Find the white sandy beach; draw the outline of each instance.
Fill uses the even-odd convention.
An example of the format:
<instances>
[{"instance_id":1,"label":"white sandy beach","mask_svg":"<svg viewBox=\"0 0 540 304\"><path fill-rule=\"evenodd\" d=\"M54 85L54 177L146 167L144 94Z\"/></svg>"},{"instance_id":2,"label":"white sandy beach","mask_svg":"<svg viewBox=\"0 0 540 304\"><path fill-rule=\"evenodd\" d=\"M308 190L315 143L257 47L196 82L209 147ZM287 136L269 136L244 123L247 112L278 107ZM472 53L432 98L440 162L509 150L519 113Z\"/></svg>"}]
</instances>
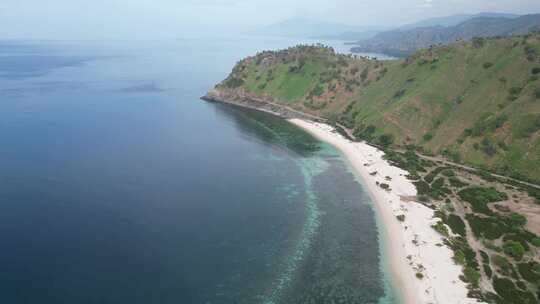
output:
<instances>
[{"instance_id":1,"label":"white sandy beach","mask_svg":"<svg viewBox=\"0 0 540 304\"><path fill-rule=\"evenodd\" d=\"M442 244L443 238L431 226L438 221L433 218L434 212L430 208L418 203L401 198L416 196L415 186L406 178L407 172L391 165L383 159L383 152L367 144L354 142L346 139L335 131L328 125L295 119L289 121L306 130L319 139L332 145L338 149L345 155L355 172L369 191L379 216L383 223L388 258L395 286L404 304L438 303L451 304L478 303L476 299L467 298L467 291L466 284L459 279L462 272L460 266L455 264L452 259L453 252ZM378 186L376 182L389 184L391 190L387 191ZM395 217L399 215L405 215L405 219L402 223ZM416 272L421 272L425 276L421 279L416 277Z\"/></svg>"}]
</instances>

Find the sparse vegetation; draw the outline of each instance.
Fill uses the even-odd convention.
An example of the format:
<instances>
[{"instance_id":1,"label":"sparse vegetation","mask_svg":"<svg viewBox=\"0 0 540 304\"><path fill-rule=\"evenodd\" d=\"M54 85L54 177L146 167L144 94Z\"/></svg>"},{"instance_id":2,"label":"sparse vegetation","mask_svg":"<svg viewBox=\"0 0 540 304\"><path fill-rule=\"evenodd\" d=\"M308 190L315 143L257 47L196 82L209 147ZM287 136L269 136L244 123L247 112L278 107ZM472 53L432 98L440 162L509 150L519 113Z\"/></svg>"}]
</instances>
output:
<instances>
[{"instance_id":1,"label":"sparse vegetation","mask_svg":"<svg viewBox=\"0 0 540 304\"><path fill-rule=\"evenodd\" d=\"M516 259L517 260L521 260L525 252L525 248L518 242L512 241L507 241L503 246L504 252L508 255Z\"/></svg>"},{"instance_id":2,"label":"sparse vegetation","mask_svg":"<svg viewBox=\"0 0 540 304\"><path fill-rule=\"evenodd\" d=\"M527 214L515 213L517 204L540 203L540 189L502 178L495 173L534 183L540 182L540 102L540 88L537 81L540 69L537 65L540 33L527 36L492 39L479 38L445 47L435 47L421 51L402 61L379 61L335 54L331 48L319 46L301 46L277 52L265 52L241 62L221 86L254 94L272 96L272 102L281 103L301 111L327 118L341 134L352 133L357 140L362 139L383 149L389 162L409 172L407 176L417 188L417 201L435 210L438 220L432 227L442 235L446 245L454 251L453 260L463 268L462 280L467 283L471 295L490 303L532 303L540 274L538 263L539 237L527 230ZM417 152L424 155L440 155L455 162L474 166L477 171L418 156ZM380 188L390 189L389 179L373 171ZM403 214L395 216L398 221L405 222ZM476 259L477 251L481 257L481 263ZM476 239L476 244L467 242L472 238ZM494 288L484 289L490 283ZM423 276L422 270L414 269Z\"/></svg>"},{"instance_id":3,"label":"sparse vegetation","mask_svg":"<svg viewBox=\"0 0 540 304\"><path fill-rule=\"evenodd\" d=\"M446 221L446 223L451 229L454 233L458 234L463 237L467 236L466 235L465 223L463 221L458 215L452 214L450 215L449 215Z\"/></svg>"},{"instance_id":4,"label":"sparse vegetation","mask_svg":"<svg viewBox=\"0 0 540 304\"><path fill-rule=\"evenodd\" d=\"M303 45L279 51L265 51L241 61L220 88L235 90L239 88L251 93L272 96L274 102L285 104L296 109L328 118L335 117L335 121L349 129L356 137L384 147L414 145L423 152L443 155L455 161L492 170L499 170L540 182L540 170L534 170L540 154L540 144L533 142L529 145L523 145L525 139L535 135L540 129L534 122L534 116L540 113L539 103L530 102L540 100L540 88L532 77L540 76L540 66L530 63L538 58L540 46L540 34L535 33L525 37L487 38L476 38L469 42L460 42L453 45L422 50L401 61L382 61L336 54L332 48L317 45L311 46ZM429 76L430 81L422 81L420 75ZM437 74L427 67L437 66ZM447 84L452 79L452 90ZM472 149L475 143L478 149Z\"/></svg>"},{"instance_id":5,"label":"sparse vegetation","mask_svg":"<svg viewBox=\"0 0 540 304\"><path fill-rule=\"evenodd\" d=\"M493 281L495 291L504 299L503 303L507 303L511 304L513 303L517 304L522 303L537 303L537 300L533 293L528 292L520 291L510 279L504 278L495 277Z\"/></svg>"},{"instance_id":6,"label":"sparse vegetation","mask_svg":"<svg viewBox=\"0 0 540 304\"><path fill-rule=\"evenodd\" d=\"M492 215L492 211L488 208L487 204L504 200L508 198L506 194L498 191L493 188L471 187L466 189L459 191L458 193L459 197L464 201L470 203L474 212L481 213L488 215Z\"/></svg>"},{"instance_id":7,"label":"sparse vegetation","mask_svg":"<svg viewBox=\"0 0 540 304\"><path fill-rule=\"evenodd\" d=\"M537 99L540 99L540 88L536 88L538 89L535 89L534 93L534 97Z\"/></svg>"},{"instance_id":8,"label":"sparse vegetation","mask_svg":"<svg viewBox=\"0 0 540 304\"><path fill-rule=\"evenodd\" d=\"M532 261L534 262L522 263L518 264L518 270L522 278L527 281L531 283L536 284L540 282L540 264L537 262Z\"/></svg>"},{"instance_id":9,"label":"sparse vegetation","mask_svg":"<svg viewBox=\"0 0 540 304\"><path fill-rule=\"evenodd\" d=\"M450 236L447 228L442 221L439 221L434 225L431 227L434 229L442 235L446 237Z\"/></svg>"}]
</instances>

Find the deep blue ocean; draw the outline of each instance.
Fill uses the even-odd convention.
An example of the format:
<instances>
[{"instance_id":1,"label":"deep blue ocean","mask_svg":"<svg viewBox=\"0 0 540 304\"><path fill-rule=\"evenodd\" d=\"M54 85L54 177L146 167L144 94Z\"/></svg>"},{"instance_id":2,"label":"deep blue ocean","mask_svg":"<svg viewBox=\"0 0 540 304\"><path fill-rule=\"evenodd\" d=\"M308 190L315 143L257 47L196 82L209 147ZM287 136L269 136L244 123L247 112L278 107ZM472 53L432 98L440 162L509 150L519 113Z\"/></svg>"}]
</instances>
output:
<instances>
[{"instance_id":1,"label":"deep blue ocean","mask_svg":"<svg viewBox=\"0 0 540 304\"><path fill-rule=\"evenodd\" d=\"M283 120L266 114L200 101L199 97L228 75L235 62L258 51L295 45L298 41L284 39L224 38L220 39L181 39L174 41L118 41L96 42L58 41L0 41L0 303L59 304L67 303L192 304L250 303L273 304L311 303L397 303L385 274L376 218L369 198L350 171L346 162L337 151Z\"/></svg>"}]
</instances>

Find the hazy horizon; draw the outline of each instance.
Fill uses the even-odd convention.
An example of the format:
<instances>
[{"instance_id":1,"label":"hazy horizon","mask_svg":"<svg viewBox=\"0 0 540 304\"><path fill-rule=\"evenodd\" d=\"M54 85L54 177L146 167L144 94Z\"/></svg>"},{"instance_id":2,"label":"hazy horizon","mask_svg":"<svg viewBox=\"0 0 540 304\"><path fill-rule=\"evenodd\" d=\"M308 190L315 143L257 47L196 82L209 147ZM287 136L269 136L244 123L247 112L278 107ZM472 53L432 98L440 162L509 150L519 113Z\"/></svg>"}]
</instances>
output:
<instances>
[{"instance_id":1,"label":"hazy horizon","mask_svg":"<svg viewBox=\"0 0 540 304\"><path fill-rule=\"evenodd\" d=\"M172 0L151 1L147 0L114 0L101 3L90 3L80 0L51 0L44 3L35 3L29 0L3 0L0 6L0 39L134 39L195 37L243 33L288 19L301 18L359 26L374 26L395 27L430 18L461 14L474 14L484 12L523 14L540 13L540 0L498 0L494 1L484 0L471 1L459 0L442 1L438 0L370 0L362 2L347 0L326 1L322 0L307 1L263 0L185 0L179 3Z\"/></svg>"}]
</instances>

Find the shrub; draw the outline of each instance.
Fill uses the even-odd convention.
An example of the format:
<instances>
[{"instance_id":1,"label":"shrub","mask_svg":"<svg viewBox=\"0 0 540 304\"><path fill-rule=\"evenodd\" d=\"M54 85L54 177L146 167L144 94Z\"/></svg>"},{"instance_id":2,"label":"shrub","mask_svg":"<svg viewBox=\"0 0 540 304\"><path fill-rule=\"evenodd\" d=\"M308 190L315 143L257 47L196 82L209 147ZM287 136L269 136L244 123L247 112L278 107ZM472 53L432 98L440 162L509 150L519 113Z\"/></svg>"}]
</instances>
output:
<instances>
[{"instance_id":1,"label":"shrub","mask_svg":"<svg viewBox=\"0 0 540 304\"><path fill-rule=\"evenodd\" d=\"M519 125L516 130L515 133L518 138L526 138L530 136L534 133L540 130L540 114L527 114L529 115L525 115L521 116L521 120Z\"/></svg>"},{"instance_id":2,"label":"shrub","mask_svg":"<svg viewBox=\"0 0 540 304\"><path fill-rule=\"evenodd\" d=\"M483 65L483 68L486 69L487 69L493 66L493 63L489 62L485 62Z\"/></svg>"},{"instance_id":3,"label":"shrub","mask_svg":"<svg viewBox=\"0 0 540 304\"><path fill-rule=\"evenodd\" d=\"M490 156L490 157L495 155L497 153L497 149L496 147L490 139L486 137L486 138L483 139L481 143L482 143L482 150L486 155Z\"/></svg>"},{"instance_id":4,"label":"shrub","mask_svg":"<svg viewBox=\"0 0 540 304\"><path fill-rule=\"evenodd\" d=\"M536 90L535 88L534 95L536 99L540 99L540 88L537 88Z\"/></svg>"},{"instance_id":5,"label":"shrub","mask_svg":"<svg viewBox=\"0 0 540 304\"><path fill-rule=\"evenodd\" d=\"M392 135L385 134L378 136L378 144L386 148L392 144L394 140Z\"/></svg>"},{"instance_id":6,"label":"shrub","mask_svg":"<svg viewBox=\"0 0 540 304\"><path fill-rule=\"evenodd\" d=\"M446 169L442 171L441 174L447 177L453 177L455 176L455 172L451 169Z\"/></svg>"},{"instance_id":7,"label":"shrub","mask_svg":"<svg viewBox=\"0 0 540 304\"><path fill-rule=\"evenodd\" d=\"M523 290L527 290L527 288L526 284L522 281L516 281L516 285L519 289Z\"/></svg>"},{"instance_id":8,"label":"shrub","mask_svg":"<svg viewBox=\"0 0 540 304\"><path fill-rule=\"evenodd\" d=\"M462 188L469 185L468 183L463 182L459 179L455 177L451 177L449 180L451 186L458 188Z\"/></svg>"},{"instance_id":9,"label":"shrub","mask_svg":"<svg viewBox=\"0 0 540 304\"><path fill-rule=\"evenodd\" d=\"M394 94L394 98L400 98L405 95L406 91L405 89L402 89L398 91Z\"/></svg>"},{"instance_id":10,"label":"shrub","mask_svg":"<svg viewBox=\"0 0 540 304\"><path fill-rule=\"evenodd\" d=\"M474 288L478 288L479 280L481 276L479 272L475 269L471 267L465 267L464 272L464 276L465 280L463 281L470 283Z\"/></svg>"},{"instance_id":11,"label":"shrub","mask_svg":"<svg viewBox=\"0 0 540 304\"><path fill-rule=\"evenodd\" d=\"M485 44L485 39L481 37L473 37L472 39L472 43L475 48L480 48L484 46Z\"/></svg>"},{"instance_id":12,"label":"shrub","mask_svg":"<svg viewBox=\"0 0 540 304\"><path fill-rule=\"evenodd\" d=\"M482 239L482 243L485 248L492 250L496 252L501 252L502 250L501 248L497 246L492 242L488 240L484 239L483 241Z\"/></svg>"},{"instance_id":13,"label":"shrub","mask_svg":"<svg viewBox=\"0 0 540 304\"><path fill-rule=\"evenodd\" d=\"M537 247L540 247L540 238L537 237L535 238L531 241L531 245L532 244Z\"/></svg>"},{"instance_id":14,"label":"shrub","mask_svg":"<svg viewBox=\"0 0 540 304\"><path fill-rule=\"evenodd\" d=\"M518 242L522 245L525 250L526 251L530 250L530 247L528 243L530 240L531 242L534 237L534 235L529 235L526 230L518 229L521 227L510 226L512 227L508 230L513 230L517 232L507 234L503 237L503 241L513 241ZM509 221L512 226L511 219L507 218L504 221L508 223Z\"/></svg>"},{"instance_id":15,"label":"shrub","mask_svg":"<svg viewBox=\"0 0 540 304\"><path fill-rule=\"evenodd\" d=\"M533 61L536 59L537 53L536 49L533 47L529 45L526 45L524 48L524 50L527 60L532 61Z\"/></svg>"},{"instance_id":16,"label":"shrub","mask_svg":"<svg viewBox=\"0 0 540 304\"><path fill-rule=\"evenodd\" d=\"M504 114L497 116L495 116L491 113L488 112L483 114L479 120L474 123L472 129L465 129L463 135L464 136L470 136L477 137L481 136L486 133L487 130L492 132L502 127L508 119L508 115ZM515 96L514 94L510 96Z\"/></svg>"},{"instance_id":17,"label":"shrub","mask_svg":"<svg viewBox=\"0 0 540 304\"><path fill-rule=\"evenodd\" d=\"M492 174L487 171L483 170L480 170L476 172L482 179L489 182L493 182L496 181Z\"/></svg>"},{"instance_id":18,"label":"shrub","mask_svg":"<svg viewBox=\"0 0 540 304\"><path fill-rule=\"evenodd\" d=\"M419 279L423 279L424 277L424 276L421 272L417 272L416 275L417 278Z\"/></svg>"},{"instance_id":19,"label":"shrub","mask_svg":"<svg viewBox=\"0 0 540 304\"><path fill-rule=\"evenodd\" d=\"M369 141L373 140L373 134L374 134L376 130L375 126L371 125L369 125L365 127L358 127L353 131L353 135L357 138L362 139Z\"/></svg>"},{"instance_id":20,"label":"shrub","mask_svg":"<svg viewBox=\"0 0 540 304\"><path fill-rule=\"evenodd\" d=\"M527 224L527 218L524 216L520 214L516 213L512 213L510 217L511 222L514 227L521 227Z\"/></svg>"},{"instance_id":21,"label":"shrub","mask_svg":"<svg viewBox=\"0 0 540 304\"><path fill-rule=\"evenodd\" d=\"M456 263L478 270L479 265L476 259L476 252L470 247L465 239L461 237L455 237L450 239L445 240L445 244L451 248L454 252L454 256L453 258Z\"/></svg>"},{"instance_id":22,"label":"shrub","mask_svg":"<svg viewBox=\"0 0 540 304\"><path fill-rule=\"evenodd\" d=\"M435 189L439 190L440 189L444 186L444 178L439 178L435 180L432 184L432 188Z\"/></svg>"},{"instance_id":23,"label":"shrub","mask_svg":"<svg viewBox=\"0 0 540 304\"><path fill-rule=\"evenodd\" d=\"M459 215L452 214L448 216L446 223L451 229L453 233L461 235L462 237L466 237L466 233L465 224Z\"/></svg>"},{"instance_id":24,"label":"shrub","mask_svg":"<svg viewBox=\"0 0 540 304\"><path fill-rule=\"evenodd\" d=\"M494 188L475 187L471 187L465 189L458 192L459 197L464 201L468 202L471 206L474 212L481 213L488 215L492 215L492 211L487 207L487 203L491 203L505 200L508 198L506 194L498 191Z\"/></svg>"},{"instance_id":25,"label":"shrub","mask_svg":"<svg viewBox=\"0 0 540 304\"><path fill-rule=\"evenodd\" d=\"M496 255L492 257L493 263L493 264L497 266L500 270L502 274L509 275L511 272L512 265L510 263L506 258L500 255Z\"/></svg>"},{"instance_id":26,"label":"shrub","mask_svg":"<svg viewBox=\"0 0 540 304\"><path fill-rule=\"evenodd\" d=\"M535 296L531 293L518 290L512 281L508 279L495 277L493 281L493 285L494 289L505 301L504 303L537 303Z\"/></svg>"},{"instance_id":27,"label":"shrub","mask_svg":"<svg viewBox=\"0 0 540 304\"><path fill-rule=\"evenodd\" d=\"M367 78L369 70L367 66L361 73L360 77L363 83Z\"/></svg>"},{"instance_id":28,"label":"shrub","mask_svg":"<svg viewBox=\"0 0 540 304\"><path fill-rule=\"evenodd\" d=\"M456 163L460 163L462 160L461 154L457 151L453 150L448 150L447 153L445 153L446 156L450 158L451 161Z\"/></svg>"},{"instance_id":29,"label":"shrub","mask_svg":"<svg viewBox=\"0 0 540 304\"><path fill-rule=\"evenodd\" d=\"M419 197L418 195L418 199L421 203L422 202L426 203L430 201L429 197L425 195L420 195Z\"/></svg>"},{"instance_id":30,"label":"shrub","mask_svg":"<svg viewBox=\"0 0 540 304\"><path fill-rule=\"evenodd\" d=\"M423 140L426 142L430 141L433 137L433 134L430 132L427 133L423 135Z\"/></svg>"},{"instance_id":31,"label":"shrub","mask_svg":"<svg viewBox=\"0 0 540 304\"><path fill-rule=\"evenodd\" d=\"M517 260L521 260L525 252L525 248L521 245L521 243L514 241L508 241L504 243L503 248L504 252L508 255L512 257Z\"/></svg>"},{"instance_id":32,"label":"shrub","mask_svg":"<svg viewBox=\"0 0 540 304\"><path fill-rule=\"evenodd\" d=\"M521 93L522 89L521 87L513 87L509 89L509 94L512 95L519 95Z\"/></svg>"},{"instance_id":33,"label":"shrub","mask_svg":"<svg viewBox=\"0 0 540 304\"><path fill-rule=\"evenodd\" d=\"M404 222L405 220L405 215L397 215L396 217L400 222Z\"/></svg>"},{"instance_id":34,"label":"shrub","mask_svg":"<svg viewBox=\"0 0 540 304\"><path fill-rule=\"evenodd\" d=\"M435 225L432 225L432 228L442 235L446 237L450 236L447 228L442 221L438 221Z\"/></svg>"},{"instance_id":35,"label":"shrub","mask_svg":"<svg viewBox=\"0 0 540 304\"><path fill-rule=\"evenodd\" d=\"M489 138L485 137L482 141L482 150L486 155L491 156L495 155L497 152L497 148Z\"/></svg>"},{"instance_id":36,"label":"shrub","mask_svg":"<svg viewBox=\"0 0 540 304\"><path fill-rule=\"evenodd\" d=\"M424 177L424 180L429 183L432 183L434 179L438 176L439 173L446 169L445 167L437 167L437 168L433 170Z\"/></svg>"},{"instance_id":37,"label":"shrub","mask_svg":"<svg viewBox=\"0 0 540 304\"><path fill-rule=\"evenodd\" d=\"M314 96L321 96L324 92L324 88L320 85L316 85L314 89L312 90L311 94Z\"/></svg>"},{"instance_id":38,"label":"shrub","mask_svg":"<svg viewBox=\"0 0 540 304\"><path fill-rule=\"evenodd\" d=\"M490 268L489 264L483 264L484 272L485 272L487 277L490 278L492 277L493 273L491 267Z\"/></svg>"},{"instance_id":39,"label":"shrub","mask_svg":"<svg viewBox=\"0 0 540 304\"><path fill-rule=\"evenodd\" d=\"M485 263L489 264L490 258L489 260L489 255L485 252L481 250L480 249L480 254L482 258L482 262Z\"/></svg>"},{"instance_id":40,"label":"shrub","mask_svg":"<svg viewBox=\"0 0 540 304\"><path fill-rule=\"evenodd\" d=\"M233 77L231 77L225 81L225 86L229 88L237 88L243 85L244 84L244 80L239 78Z\"/></svg>"},{"instance_id":41,"label":"shrub","mask_svg":"<svg viewBox=\"0 0 540 304\"><path fill-rule=\"evenodd\" d=\"M529 282L536 284L536 283L540 282L540 264L536 262L532 262L526 263L522 263L518 264L518 270L523 279L524 279Z\"/></svg>"},{"instance_id":42,"label":"shrub","mask_svg":"<svg viewBox=\"0 0 540 304\"><path fill-rule=\"evenodd\" d=\"M460 265L465 265L466 260L465 259L465 254L460 250L456 250L454 253L454 254L453 258L456 263Z\"/></svg>"},{"instance_id":43,"label":"shrub","mask_svg":"<svg viewBox=\"0 0 540 304\"><path fill-rule=\"evenodd\" d=\"M540 67L534 67L533 69L532 67L531 73L534 75L540 74Z\"/></svg>"},{"instance_id":44,"label":"shrub","mask_svg":"<svg viewBox=\"0 0 540 304\"><path fill-rule=\"evenodd\" d=\"M508 229L504 223L500 223L496 218L487 218L479 217L475 215L471 214L467 214L466 218L469 224L474 235L478 238L484 237L489 240L494 240L500 238L504 233Z\"/></svg>"}]
</instances>

